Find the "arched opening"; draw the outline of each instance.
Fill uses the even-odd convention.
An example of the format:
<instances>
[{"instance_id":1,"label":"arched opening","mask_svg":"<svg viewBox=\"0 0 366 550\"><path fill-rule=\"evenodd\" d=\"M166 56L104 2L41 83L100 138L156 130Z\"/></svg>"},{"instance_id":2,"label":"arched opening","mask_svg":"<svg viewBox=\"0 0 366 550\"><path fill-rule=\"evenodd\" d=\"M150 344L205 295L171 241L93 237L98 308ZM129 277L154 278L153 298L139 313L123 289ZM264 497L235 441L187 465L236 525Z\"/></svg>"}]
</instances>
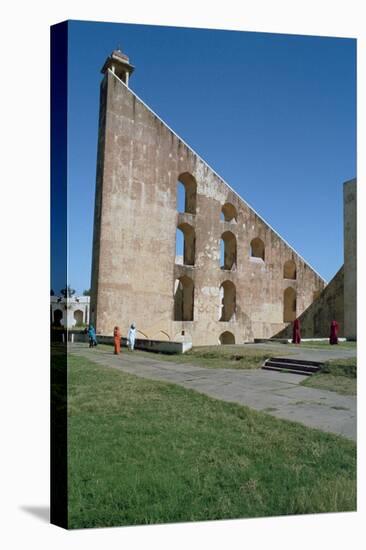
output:
<instances>
[{"instance_id":1,"label":"arched opening","mask_svg":"<svg viewBox=\"0 0 366 550\"><path fill-rule=\"evenodd\" d=\"M226 321L235 320L236 302L236 288L234 284L230 281L224 281L220 287L220 306L219 321Z\"/></svg>"},{"instance_id":2,"label":"arched opening","mask_svg":"<svg viewBox=\"0 0 366 550\"><path fill-rule=\"evenodd\" d=\"M224 331L219 337L219 341L221 345L231 345L235 344L235 339L234 335L230 332L228 331Z\"/></svg>"},{"instance_id":3,"label":"arched opening","mask_svg":"<svg viewBox=\"0 0 366 550\"><path fill-rule=\"evenodd\" d=\"M237 221L237 211L235 207L231 203L227 203L222 206L221 213L221 220L228 222L236 223Z\"/></svg>"},{"instance_id":4,"label":"arched opening","mask_svg":"<svg viewBox=\"0 0 366 550\"><path fill-rule=\"evenodd\" d=\"M177 227L176 250L176 263L180 264L189 265L195 265L195 231L193 227L187 223L183 223Z\"/></svg>"},{"instance_id":5,"label":"arched opening","mask_svg":"<svg viewBox=\"0 0 366 550\"><path fill-rule=\"evenodd\" d=\"M294 289L289 286L284 292L284 307L283 322L288 323L293 322L296 318L296 310L297 306L296 301L296 293Z\"/></svg>"},{"instance_id":6,"label":"arched opening","mask_svg":"<svg viewBox=\"0 0 366 550\"><path fill-rule=\"evenodd\" d=\"M179 175L178 179L177 190L177 210L180 212L184 212L194 214L196 213L196 207L197 185L195 178L187 172L186 172Z\"/></svg>"},{"instance_id":7,"label":"arched opening","mask_svg":"<svg viewBox=\"0 0 366 550\"><path fill-rule=\"evenodd\" d=\"M194 309L194 285L192 279L186 276L183 276L175 281L174 292L174 321L193 321Z\"/></svg>"},{"instance_id":8,"label":"arched opening","mask_svg":"<svg viewBox=\"0 0 366 550\"><path fill-rule=\"evenodd\" d=\"M175 264L179 265L183 265L184 245L184 236L183 231L177 228L176 231L176 243L175 260Z\"/></svg>"},{"instance_id":9,"label":"arched opening","mask_svg":"<svg viewBox=\"0 0 366 550\"><path fill-rule=\"evenodd\" d=\"M250 256L253 258L259 258L263 260L264 262L265 256L265 251L264 242L259 238L255 238L251 241L250 246Z\"/></svg>"},{"instance_id":10,"label":"arched opening","mask_svg":"<svg viewBox=\"0 0 366 550\"><path fill-rule=\"evenodd\" d=\"M76 326L79 326L83 324L84 319L84 315L82 310L76 310L74 313L74 318L76 322Z\"/></svg>"},{"instance_id":11,"label":"arched opening","mask_svg":"<svg viewBox=\"0 0 366 550\"><path fill-rule=\"evenodd\" d=\"M184 184L177 180L176 204L176 210L179 212L184 212L185 210L185 189Z\"/></svg>"},{"instance_id":12,"label":"arched opening","mask_svg":"<svg viewBox=\"0 0 366 550\"><path fill-rule=\"evenodd\" d=\"M237 248L236 237L232 232L228 231L223 233L221 237L220 248L220 265L221 269L226 270L231 270L236 267L237 255Z\"/></svg>"},{"instance_id":13,"label":"arched opening","mask_svg":"<svg viewBox=\"0 0 366 550\"><path fill-rule=\"evenodd\" d=\"M53 316L54 320L54 326L60 327L61 325L61 321L63 317L63 313L61 310L57 309L54 312Z\"/></svg>"},{"instance_id":14,"label":"arched opening","mask_svg":"<svg viewBox=\"0 0 366 550\"><path fill-rule=\"evenodd\" d=\"M285 262L284 267L284 271L283 275L285 279L291 279L295 280L297 275L296 270L296 265L294 261L293 260L289 260Z\"/></svg>"}]
</instances>

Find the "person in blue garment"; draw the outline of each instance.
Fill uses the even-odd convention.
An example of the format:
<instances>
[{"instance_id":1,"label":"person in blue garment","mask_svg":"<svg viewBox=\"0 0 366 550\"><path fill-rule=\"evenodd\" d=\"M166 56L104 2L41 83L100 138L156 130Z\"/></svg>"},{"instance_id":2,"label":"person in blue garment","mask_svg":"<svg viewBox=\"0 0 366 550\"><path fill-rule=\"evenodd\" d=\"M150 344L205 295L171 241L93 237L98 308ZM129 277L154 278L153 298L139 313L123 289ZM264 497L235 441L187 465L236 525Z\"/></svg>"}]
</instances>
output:
<instances>
[{"instance_id":1,"label":"person in blue garment","mask_svg":"<svg viewBox=\"0 0 366 550\"><path fill-rule=\"evenodd\" d=\"M94 327L91 323L91 325L89 325L88 333L89 341L89 348L97 346L96 332Z\"/></svg>"}]
</instances>

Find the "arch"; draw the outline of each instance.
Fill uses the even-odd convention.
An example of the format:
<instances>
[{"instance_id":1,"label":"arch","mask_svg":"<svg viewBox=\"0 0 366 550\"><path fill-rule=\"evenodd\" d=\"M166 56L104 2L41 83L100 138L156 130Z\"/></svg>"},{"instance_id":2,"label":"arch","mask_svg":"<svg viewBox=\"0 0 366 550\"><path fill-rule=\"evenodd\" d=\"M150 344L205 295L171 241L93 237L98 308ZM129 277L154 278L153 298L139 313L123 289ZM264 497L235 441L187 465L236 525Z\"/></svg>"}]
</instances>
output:
<instances>
[{"instance_id":1,"label":"arch","mask_svg":"<svg viewBox=\"0 0 366 550\"><path fill-rule=\"evenodd\" d=\"M221 345L231 345L235 344L235 338L234 334L228 331L224 331L219 337L219 341Z\"/></svg>"},{"instance_id":2,"label":"arch","mask_svg":"<svg viewBox=\"0 0 366 550\"><path fill-rule=\"evenodd\" d=\"M193 321L194 313L194 284L191 278L187 276L183 276L178 279L176 279L174 287L174 321Z\"/></svg>"},{"instance_id":3,"label":"arch","mask_svg":"<svg viewBox=\"0 0 366 550\"><path fill-rule=\"evenodd\" d=\"M219 321L226 321L235 320L236 304L236 287L231 281L227 280L221 284L219 293L220 297L220 308Z\"/></svg>"},{"instance_id":4,"label":"arch","mask_svg":"<svg viewBox=\"0 0 366 550\"><path fill-rule=\"evenodd\" d=\"M293 260L289 260L285 262L284 267L283 277L286 279L291 279L295 280L297 277L296 265L294 261Z\"/></svg>"},{"instance_id":5,"label":"arch","mask_svg":"<svg viewBox=\"0 0 366 550\"><path fill-rule=\"evenodd\" d=\"M83 324L84 320L84 314L82 310L76 310L74 313L74 319L76 322L76 326L79 326Z\"/></svg>"},{"instance_id":6,"label":"arch","mask_svg":"<svg viewBox=\"0 0 366 550\"><path fill-rule=\"evenodd\" d=\"M177 212L181 212L180 213L185 211L185 188L183 184L178 179L176 186L176 208Z\"/></svg>"},{"instance_id":7,"label":"arch","mask_svg":"<svg viewBox=\"0 0 366 550\"><path fill-rule=\"evenodd\" d=\"M226 270L231 270L236 267L237 255L237 244L235 235L230 231L226 231L221 235L220 252L220 265L221 269Z\"/></svg>"},{"instance_id":8,"label":"arch","mask_svg":"<svg viewBox=\"0 0 366 550\"><path fill-rule=\"evenodd\" d=\"M195 231L193 227L187 223L184 223L179 225L177 229L176 250L176 258L180 259L175 263L182 263L185 265L195 265ZM179 233L180 232L182 233L183 239L180 238ZM179 261L183 255L182 262Z\"/></svg>"},{"instance_id":9,"label":"arch","mask_svg":"<svg viewBox=\"0 0 366 550\"><path fill-rule=\"evenodd\" d=\"M149 339L148 335L147 335L143 332L142 331L137 329L137 333L136 331L137 338L144 339Z\"/></svg>"},{"instance_id":10,"label":"arch","mask_svg":"<svg viewBox=\"0 0 366 550\"><path fill-rule=\"evenodd\" d=\"M195 179L189 172L184 172L178 176L177 201L177 210L181 211L183 204L179 204L181 201L184 202L184 212L195 214L196 212L197 185L197 184ZM184 188L184 200L180 197L179 184L182 184Z\"/></svg>"},{"instance_id":11,"label":"arch","mask_svg":"<svg viewBox=\"0 0 366 550\"><path fill-rule=\"evenodd\" d=\"M237 223L237 211L234 205L230 203L226 203L222 206L221 211L221 219L227 222Z\"/></svg>"},{"instance_id":12,"label":"arch","mask_svg":"<svg viewBox=\"0 0 366 550\"><path fill-rule=\"evenodd\" d=\"M176 231L176 236L175 257L175 264L179 265L183 265L184 245L184 235L182 231L182 230L177 228Z\"/></svg>"},{"instance_id":13,"label":"arch","mask_svg":"<svg viewBox=\"0 0 366 550\"><path fill-rule=\"evenodd\" d=\"M259 237L252 239L251 243L250 244L250 256L254 258L259 258L263 260L264 262L265 256L265 248L264 243Z\"/></svg>"},{"instance_id":14,"label":"arch","mask_svg":"<svg viewBox=\"0 0 366 550\"><path fill-rule=\"evenodd\" d=\"M291 287L287 287L284 292L283 309L283 322L288 323L293 322L296 318L296 311L297 307L296 298L296 291Z\"/></svg>"},{"instance_id":15,"label":"arch","mask_svg":"<svg viewBox=\"0 0 366 550\"><path fill-rule=\"evenodd\" d=\"M63 318L63 314L62 310L58 309L56 309L53 314L54 324L56 326L61 326L61 321Z\"/></svg>"},{"instance_id":16,"label":"arch","mask_svg":"<svg viewBox=\"0 0 366 550\"><path fill-rule=\"evenodd\" d=\"M152 340L166 341L170 341L171 339L169 335L166 331L162 330L160 330L155 334L153 335Z\"/></svg>"}]
</instances>

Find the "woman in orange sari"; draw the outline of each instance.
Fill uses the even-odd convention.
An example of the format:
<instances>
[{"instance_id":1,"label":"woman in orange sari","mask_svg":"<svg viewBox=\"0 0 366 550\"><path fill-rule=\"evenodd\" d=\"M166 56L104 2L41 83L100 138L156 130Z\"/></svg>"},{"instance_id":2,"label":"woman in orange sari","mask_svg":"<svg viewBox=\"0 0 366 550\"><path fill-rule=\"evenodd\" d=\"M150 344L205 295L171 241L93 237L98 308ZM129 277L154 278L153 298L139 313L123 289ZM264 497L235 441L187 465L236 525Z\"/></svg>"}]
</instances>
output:
<instances>
[{"instance_id":1,"label":"woman in orange sari","mask_svg":"<svg viewBox=\"0 0 366 550\"><path fill-rule=\"evenodd\" d=\"M114 354L119 354L120 352L120 347L121 335L120 328L117 326L115 326L114 329L113 338L114 336Z\"/></svg>"}]
</instances>

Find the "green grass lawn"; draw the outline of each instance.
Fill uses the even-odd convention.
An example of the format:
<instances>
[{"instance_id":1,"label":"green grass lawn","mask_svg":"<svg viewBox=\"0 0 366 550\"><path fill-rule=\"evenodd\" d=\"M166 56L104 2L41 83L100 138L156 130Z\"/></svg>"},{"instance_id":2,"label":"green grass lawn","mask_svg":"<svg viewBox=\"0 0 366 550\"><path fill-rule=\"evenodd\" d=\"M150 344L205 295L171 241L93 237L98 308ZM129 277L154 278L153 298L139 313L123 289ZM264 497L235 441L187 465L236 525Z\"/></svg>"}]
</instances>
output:
<instances>
[{"instance_id":1,"label":"green grass lawn","mask_svg":"<svg viewBox=\"0 0 366 550\"><path fill-rule=\"evenodd\" d=\"M170 354L158 353L136 350L133 353L145 355L154 358L154 356L159 360L163 360L182 364L187 363L201 367L214 368L249 369L260 368L263 364L265 360L271 357L284 355L289 356L293 355L290 349L295 346L291 344L284 345L271 348L254 349L245 345L205 346L195 347L183 354ZM335 346L331 346L326 342L309 342L300 344L307 348L316 348L318 349L331 348L335 349ZM338 348L356 350L356 342L345 342L338 345ZM112 352L113 346L106 344L99 344L97 348ZM127 348L123 347L121 353L129 353Z\"/></svg>"},{"instance_id":2,"label":"green grass lawn","mask_svg":"<svg viewBox=\"0 0 366 550\"><path fill-rule=\"evenodd\" d=\"M302 385L315 388L328 390L347 395L356 395L357 391L357 358L352 358L328 360L320 372L309 377L302 382Z\"/></svg>"},{"instance_id":3,"label":"green grass lawn","mask_svg":"<svg viewBox=\"0 0 366 550\"><path fill-rule=\"evenodd\" d=\"M260 368L263 364L265 360L274 355L279 353L279 348L258 350L249 348L245 345L241 346L229 345L221 346L207 346L195 347L183 354L173 354L155 353L136 350L132 353L141 354L152 358L156 357L159 360L164 360L177 363L186 364L190 364L202 367L215 368L248 369ZM104 350L113 350L112 346L102 344L97 347ZM123 347L122 352L129 353L127 349ZM288 352L287 346L285 349Z\"/></svg>"},{"instance_id":4,"label":"green grass lawn","mask_svg":"<svg viewBox=\"0 0 366 550\"><path fill-rule=\"evenodd\" d=\"M356 448L354 443L337 436L306 428L299 424L283 421L238 405L219 401L172 384L141 379L114 369L99 366L83 358L69 356L68 404L69 424L69 527L73 528L221 519L356 510Z\"/></svg>"},{"instance_id":5,"label":"green grass lawn","mask_svg":"<svg viewBox=\"0 0 366 550\"><path fill-rule=\"evenodd\" d=\"M301 347L321 349L347 349L356 351L357 343L353 341L340 342L336 345L330 345L329 340L323 341L306 341L302 340L300 346Z\"/></svg>"}]
</instances>

